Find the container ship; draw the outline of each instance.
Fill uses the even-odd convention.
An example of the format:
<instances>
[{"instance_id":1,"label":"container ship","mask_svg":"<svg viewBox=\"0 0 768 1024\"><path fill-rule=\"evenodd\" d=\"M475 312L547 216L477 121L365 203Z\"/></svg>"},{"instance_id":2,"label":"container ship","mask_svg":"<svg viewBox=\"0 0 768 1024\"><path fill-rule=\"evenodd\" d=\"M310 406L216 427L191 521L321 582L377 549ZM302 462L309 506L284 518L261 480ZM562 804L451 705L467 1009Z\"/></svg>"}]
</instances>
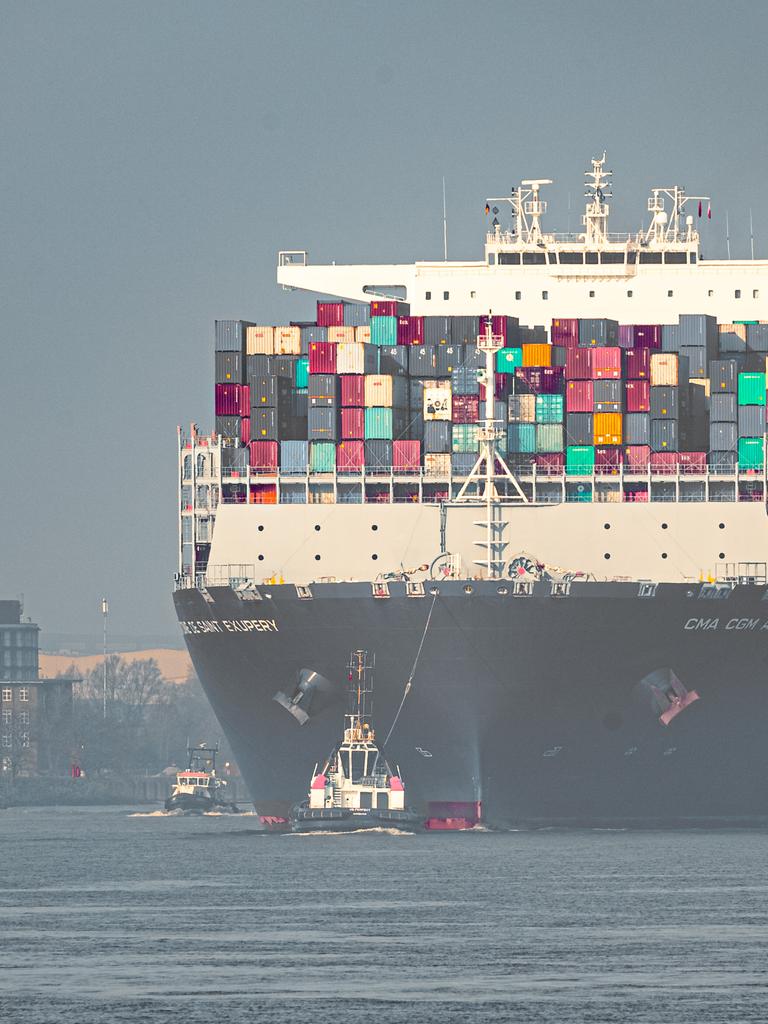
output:
<instances>
[{"instance_id":1,"label":"container ship","mask_svg":"<svg viewBox=\"0 0 768 1024\"><path fill-rule=\"evenodd\" d=\"M411 796L432 822L669 823L765 820L768 608L765 451L768 260L705 260L696 224L711 213L709 199L672 186L651 190L647 228L633 235L608 232L610 174L602 157L591 162L582 232L558 235L545 229L544 179L530 180L486 204L487 229L482 260L313 266L302 250L278 253L277 283L317 295L317 320L274 327L253 319L215 322L215 431L179 430L179 560L174 603L192 659L265 824L280 828L303 791L317 750L332 746L345 694L348 650L365 649L376 656L379 734L392 736Z\"/></svg>"}]
</instances>

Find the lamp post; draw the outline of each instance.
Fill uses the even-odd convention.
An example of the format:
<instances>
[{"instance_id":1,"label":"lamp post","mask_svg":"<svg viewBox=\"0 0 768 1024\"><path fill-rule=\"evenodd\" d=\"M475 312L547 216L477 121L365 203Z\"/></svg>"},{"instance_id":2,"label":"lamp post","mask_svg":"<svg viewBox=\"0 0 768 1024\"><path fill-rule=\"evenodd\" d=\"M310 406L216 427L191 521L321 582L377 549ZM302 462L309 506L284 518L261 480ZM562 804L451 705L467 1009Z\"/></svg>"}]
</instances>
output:
<instances>
[{"instance_id":1,"label":"lamp post","mask_svg":"<svg viewBox=\"0 0 768 1024\"><path fill-rule=\"evenodd\" d=\"M103 691L102 695L103 699L103 718L106 719L107 715L107 624L109 608L107 598L103 596L101 607L103 619Z\"/></svg>"}]
</instances>

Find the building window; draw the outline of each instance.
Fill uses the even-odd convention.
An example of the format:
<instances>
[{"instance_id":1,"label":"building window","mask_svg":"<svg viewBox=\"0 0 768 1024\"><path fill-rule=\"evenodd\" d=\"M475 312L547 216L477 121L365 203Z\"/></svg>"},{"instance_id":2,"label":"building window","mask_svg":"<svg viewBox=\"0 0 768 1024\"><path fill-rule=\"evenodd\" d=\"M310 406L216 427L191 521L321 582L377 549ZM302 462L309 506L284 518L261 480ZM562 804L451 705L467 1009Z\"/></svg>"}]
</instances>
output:
<instances>
[{"instance_id":1,"label":"building window","mask_svg":"<svg viewBox=\"0 0 768 1024\"><path fill-rule=\"evenodd\" d=\"M205 475L206 469L206 459L204 454L198 454L196 462L196 471L197 475Z\"/></svg>"},{"instance_id":2,"label":"building window","mask_svg":"<svg viewBox=\"0 0 768 1024\"><path fill-rule=\"evenodd\" d=\"M10 734L2 734L2 746L5 748L11 748L12 744L12 738Z\"/></svg>"},{"instance_id":3,"label":"building window","mask_svg":"<svg viewBox=\"0 0 768 1024\"><path fill-rule=\"evenodd\" d=\"M589 292L589 296L590 298L594 298L595 296L595 292L594 290L590 290Z\"/></svg>"},{"instance_id":4,"label":"building window","mask_svg":"<svg viewBox=\"0 0 768 1024\"><path fill-rule=\"evenodd\" d=\"M673 292L672 290L668 290L667 295L667 297L672 298L673 296Z\"/></svg>"},{"instance_id":5,"label":"building window","mask_svg":"<svg viewBox=\"0 0 768 1024\"><path fill-rule=\"evenodd\" d=\"M2 715L2 724L5 726L10 726L12 722L12 710L3 710Z\"/></svg>"},{"instance_id":6,"label":"building window","mask_svg":"<svg viewBox=\"0 0 768 1024\"><path fill-rule=\"evenodd\" d=\"M18 700L21 702L28 702L29 698L29 689L25 687L21 687L18 691Z\"/></svg>"},{"instance_id":7,"label":"building window","mask_svg":"<svg viewBox=\"0 0 768 1024\"><path fill-rule=\"evenodd\" d=\"M189 479L191 476L192 463L192 459L191 455L185 455L183 463L183 475L184 479Z\"/></svg>"},{"instance_id":8,"label":"building window","mask_svg":"<svg viewBox=\"0 0 768 1024\"><path fill-rule=\"evenodd\" d=\"M0 770L5 771L10 771L12 768L12 760L8 757L3 757L0 763Z\"/></svg>"},{"instance_id":9,"label":"building window","mask_svg":"<svg viewBox=\"0 0 768 1024\"><path fill-rule=\"evenodd\" d=\"M431 300L432 296L432 295L431 291L426 291L425 294L425 300Z\"/></svg>"},{"instance_id":10,"label":"building window","mask_svg":"<svg viewBox=\"0 0 768 1024\"><path fill-rule=\"evenodd\" d=\"M633 292L632 290L628 290L627 292L627 296L628 298L632 298L633 296Z\"/></svg>"},{"instance_id":11,"label":"building window","mask_svg":"<svg viewBox=\"0 0 768 1024\"><path fill-rule=\"evenodd\" d=\"M516 291L515 294L515 299L517 300L521 300L522 296L522 294L520 291Z\"/></svg>"},{"instance_id":12,"label":"building window","mask_svg":"<svg viewBox=\"0 0 768 1024\"><path fill-rule=\"evenodd\" d=\"M8 702L12 701L13 695L11 688L3 688L2 693L2 699L4 702Z\"/></svg>"},{"instance_id":13,"label":"building window","mask_svg":"<svg viewBox=\"0 0 768 1024\"><path fill-rule=\"evenodd\" d=\"M19 724L25 726L29 726L30 722L30 715L28 711L19 711Z\"/></svg>"},{"instance_id":14,"label":"building window","mask_svg":"<svg viewBox=\"0 0 768 1024\"><path fill-rule=\"evenodd\" d=\"M26 732L21 734L21 746L24 748L29 748L30 744L30 738L29 733Z\"/></svg>"},{"instance_id":15,"label":"building window","mask_svg":"<svg viewBox=\"0 0 768 1024\"><path fill-rule=\"evenodd\" d=\"M741 299L741 291L740 289L736 289L734 293L734 297L737 299Z\"/></svg>"},{"instance_id":16,"label":"building window","mask_svg":"<svg viewBox=\"0 0 768 1024\"><path fill-rule=\"evenodd\" d=\"M544 300L548 300L549 296L548 291L542 291L542 299Z\"/></svg>"}]
</instances>

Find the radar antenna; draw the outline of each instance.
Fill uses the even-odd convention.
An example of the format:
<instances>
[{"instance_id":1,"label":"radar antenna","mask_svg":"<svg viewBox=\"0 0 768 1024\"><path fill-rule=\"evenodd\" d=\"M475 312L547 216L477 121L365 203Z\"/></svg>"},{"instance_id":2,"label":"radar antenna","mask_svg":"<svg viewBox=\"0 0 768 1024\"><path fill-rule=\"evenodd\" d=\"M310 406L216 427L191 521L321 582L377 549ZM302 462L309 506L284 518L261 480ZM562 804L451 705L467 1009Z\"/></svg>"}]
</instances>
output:
<instances>
[{"instance_id":1,"label":"radar antenna","mask_svg":"<svg viewBox=\"0 0 768 1024\"><path fill-rule=\"evenodd\" d=\"M585 242L588 246L601 247L608 241L607 224L610 207L605 200L612 198L612 184L609 180L614 172L604 169L606 158L605 150L601 158L592 158L592 169L585 172L585 196L588 200L583 221L585 228Z\"/></svg>"}]
</instances>

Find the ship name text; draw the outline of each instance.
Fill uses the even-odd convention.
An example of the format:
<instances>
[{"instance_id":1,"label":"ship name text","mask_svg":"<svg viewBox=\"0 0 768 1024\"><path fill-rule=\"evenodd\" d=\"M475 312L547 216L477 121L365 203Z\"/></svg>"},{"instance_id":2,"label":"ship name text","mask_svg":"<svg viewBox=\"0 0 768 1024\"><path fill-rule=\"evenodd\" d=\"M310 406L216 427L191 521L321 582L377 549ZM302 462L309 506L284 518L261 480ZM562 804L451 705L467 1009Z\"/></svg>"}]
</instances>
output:
<instances>
[{"instance_id":1,"label":"ship name text","mask_svg":"<svg viewBox=\"0 0 768 1024\"><path fill-rule=\"evenodd\" d=\"M760 619L744 618L734 618L722 621L718 618L689 618L684 625L684 629L688 631L768 631L768 622Z\"/></svg>"},{"instance_id":2,"label":"ship name text","mask_svg":"<svg viewBox=\"0 0 768 1024\"><path fill-rule=\"evenodd\" d=\"M256 619L246 620L214 620L180 621L183 634L194 635L212 633L223 633L227 632L246 633L253 631L262 632L278 632L279 628L276 620Z\"/></svg>"}]
</instances>

